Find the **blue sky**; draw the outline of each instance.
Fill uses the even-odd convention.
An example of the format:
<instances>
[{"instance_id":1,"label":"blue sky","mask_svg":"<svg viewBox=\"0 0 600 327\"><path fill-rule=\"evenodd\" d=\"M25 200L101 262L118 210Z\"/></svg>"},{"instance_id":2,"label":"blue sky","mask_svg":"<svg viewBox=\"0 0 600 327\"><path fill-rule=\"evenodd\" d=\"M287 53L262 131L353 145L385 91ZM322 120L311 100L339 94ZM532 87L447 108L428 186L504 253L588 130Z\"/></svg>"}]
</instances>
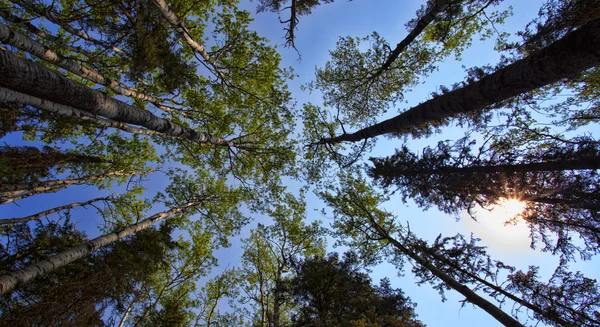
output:
<instances>
[{"instance_id":1,"label":"blue sky","mask_svg":"<svg viewBox=\"0 0 600 327\"><path fill-rule=\"evenodd\" d=\"M320 6L314 9L311 15L301 17L296 34L296 45L303 59L298 62L298 55L294 50L283 47L283 27L274 13L257 14L251 27L278 45L283 59L282 67L292 67L299 77L290 82L290 89L298 104L296 110L305 102L321 103L320 94L303 92L299 87L313 80L315 67L324 65L329 57L328 51L333 50L339 37L348 36L362 37L376 31L393 45L402 40L407 33L404 24L414 17L415 11L426 1L422 0L357 0L351 1L337 0L333 3ZM528 240L522 229L502 227L500 214L482 216L480 220L486 219L495 220L494 224L472 222L464 215L460 221L433 209L424 212L412 203L404 204L398 199L393 199L385 207L398 215L400 221L409 221L413 232L425 239L433 239L440 233L449 236L459 233L468 234L472 232L486 244L492 257L525 270L528 265L540 265L544 275L549 276L557 262L557 258L529 249ZM460 297L452 291L447 291L448 302L442 303L439 295L427 285L417 287L410 272L398 278L396 269L388 264L374 268L372 275L375 280L388 276L395 287L400 287L418 304L417 311L421 320L430 327L453 326L495 326L500 324L484 312L469 305L461 309ZM493 49L493 40L483 43L475 40L472 47L463 54L461 63L451 58L440 64L440 68L406 96L406 101L377 120L383 120L430 98L429 94L442 85L448 86L463 79L465 75L462 65L469 67L497 62L499 56ZM54 194L42 194L20 201L18 205L0 206L0 217L16 217L34 213L44 209L76 201L84 201L100 195L94 186L75 186ZM502 7L513 6L514 13L500 29L513 33L521 29L538 13L542 0L506 0ZM78 209L73 211L73 220L92 237L97 235L101 222L92 209ZM445 128L443 132L426 139L408 141L411 148L417 150L442 140L459 138L465 132L459 128ZM233 240L231 248L217 251L217 255L222 266L239 264L241 253L239 240ZM400 141L381 138L370 156L386 156L392 154ZM322 202L312 194L307 195L309 219L321 219L327 225L329 220L312 210L323 208ZM162 189L168 181L163 173L154 173L146 185L151 192ZM588 277L599 278L599 273L592 262L577 262L572 268L584 271ZM21 142L17 133L0 140L12 145ZM267 217L256 217L255 221L244 230L243 236L258 222L268 223ZM258 3L245 1L241 7L254 13ZM301 184L289 181L290 190L297 190ZM116 190L99 192L106 196Z\"/></svg>"}]
</instances>

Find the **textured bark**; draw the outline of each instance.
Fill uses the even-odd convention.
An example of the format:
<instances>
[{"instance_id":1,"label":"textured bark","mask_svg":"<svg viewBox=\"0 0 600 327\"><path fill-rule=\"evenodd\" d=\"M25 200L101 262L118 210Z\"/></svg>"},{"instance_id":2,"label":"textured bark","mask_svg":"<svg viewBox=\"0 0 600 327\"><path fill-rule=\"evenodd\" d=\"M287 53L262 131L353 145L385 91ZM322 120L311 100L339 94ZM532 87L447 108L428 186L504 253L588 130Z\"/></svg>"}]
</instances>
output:
<instances>
[{"instance_id":1,"label":"textured bark","mask_svg":"<svg viewBox=\"0 0 600 327\"><path fill-rule=\"evenodd\" d=\"M39 191L33 191L19 194L19 195L12 196L8 197L0 196L0 205L2 204L6 204L10 203L26 198L30 197L37 194L46 193L55 193L67 187L65 186L60 186L56 187Z\"/></svg>"},{"instance_id":2,"label":"textured bark","mask_svg":"<svg viewBox=\"0 0 600 327\"><path fill-rule=\"evenodd\" d=\"M171 209L151 216L118 232L103 235L86 242L78 246L62 252L47 259L28 266L20 270L12 272L0 277L0 294L5 294L33 280L34 278L48 274L78 259L85 257L93 251L110 244L144 229L161 220L169 217L199 203L199 201L195 201Z\"/></svg>"},{"instance_id":3,"label":"textured bark","mask_svg":"<svg viewBox=\"0 0 600 327\"><path fill-rule=\"evenodd\" d=\"M565 78L573 77L585 70L596 66L600 61L600 20L596 20L572 32L545 48L526 58L522 59L479 80L464 87L434 98L410 109L397 116L350 134L343 134L337 137L320 139L319 144L333 144L343 142L355 142L390 133L400 134L405 133L412 128L459 115L483 109L493 104L558 81Z\"/></svg>"},{"instance_id":4,"label":"textured bark","mask_svg":"<svg viewBox=\"0 0 600 327\"><path fill-rule=\"evenodd\" d=\"M10 196L16 194L15 192L43 192L43 191L58 187L64 187L72 185L84 183L105 178L111 176L125 176L144 173L146 172L132 172L114 171L107 173L87 176L79 178L60 180L52 180L28 183L7 185L0 185L0 196Z\"/></svg>"},{"instance_id":5,"label":"textured bark","mask_svg":"<svg viewBox=\"0 0 600 327\"><path fill-rule=\"evenodd\" d=\"M59 44L66 50L82 54L89 58L93 58L95 56L88 51L80 47L67 44L62 40L57 37L42 30L38 28L27 20L21 18L11 14L11 12L7 10L0 8L0 16L4 18L5 20L21 26L31 33L40 37L53 43Z\"/></svg>"},{"instance_id":6,"label":"textured bark","mask_svg":"<svg viewBox=\"0 0 600 327\"><path fill-rule=\"evenodd\" d=\"M393 63L405 49L409 46L438 15L441 12L447 7L451 0L434 0L434 3L424 16L420 18L413 29L401 42L397 44L394 50L390 54L383 65L370 77L371 79L376 78L382 74L386 70L388 70ZM454 0L458 2L463 0Z\"/></svg>"},{"instance_id":7,"label":"textured bark","mask_svg":"<svg viewBox=\"0 0 600 327\"><path fill-rule=\"evenodd\" d=\"M541 308L531 303L524 300L496 285L480 277L453 264L444 258L440 256L433 251L425 250L428 255L451 266L456 269L465 274L494 291L506 297L519 304L548 319L555 321L561 325L566 326L570 324L558 316L554 315L549 317ZM558 305L568 310L573 311L573 309L562 305L559 303L555 303ZM598 322L587 317L585 317L595 322Z\"/></svg>"},{"instance_id":8,"label":"textured bark","mask_svg":"<svg viewBox=\"0 0 600 327\"><path fill-rule=\"evenodd\" d=\"M101 92L95 91L56 72L40 65L18 57L6 51L0 51L0 86L36 97L69 106L124 123L139 125L170 136L200 143L208 143L225 146L235 146L235 144L218 137L214 137L187 127L182 126L156 116L149 112L112 98Z\"/></svg>"},{"instance_id":9,"label":"textured bark","mask_svg":"<svg viewBox=\"0 0 600 327\"><path fill-rule=\"evenodd\" d=\"M51 49L17 32L12 30L4 24L0 24L0 42L11 45L21 50L29 53L41 59L65 69L92 82L106 86L116 93L149 102L153 104L158 108L167 112L176 112L186 116L184 111L168 106L163 105L162 100L130 88L122 86L119 82L106 78L99 72L81 65L79 61L74 60L63 57Z\"/></svg>"},{"instance_id":10,"label":"textured bark","mask_svg":"<svg viewBox=\"0 0 600 327\"><path fill-rule=\"evenodd\" d=\"M102 201L109 201L112 197L98 197L100 198L95 198L88 201L82 202L76 202L65 205L60 206L47 210L31 215L25 217L17 218L12 218L0 219L0 225L12 224L31 221L37 219L41 218L50 214L61 211L74 208L80 206L85 206L95 202Z\"/></svg>"},{"instance_id":11,"label":"textured bark","mask_svg":"<svg viewBox=\"0 0 600 327\"><path fill-rule=\"evenodd\" d=\"M101 41L94 38L82 31L73 27L67 22L62 21L61 19L57 17L50 11L32 4L28 1L24 0L8 0L14 4L16 4L29 11L37 14L47 19L51 22L61 27L66 31L75 36L77 36L91 43L106 49L110 49L116 52L122 54L126 54L123 50Z\"/></svg>"},{"instance_id":12,"label":"textured bark","mask_svg":"<svg viewBox=\"0 0 600 327\"><path fill-rule=\"evenodd\" d=\"M399 176L408 177L422 175L430 175L434 174L438 175L453 174L465 174L482 173L486 174L497 173L539 172L544 171L591 170L600 169L600 155L593 157L584 157L572 160L561 160L549 162L530 163L522 164L509 164L486 166L449 167L442 167L437 169L417 170L408 170L396 169L393 167L382 167L381 171L382 175Z\"/></svg>"},{"instance_id":13,"label":"textured bark","mask_svg":"<svg viewBox=\"0 0 600 327\"><path fill-rule=\"evenodd\" d=\"M226 78L225 77L214 60L208 54L203 45L194 40L188 30L184 25L173 12L169 9L168 5L165 0L151 0L155 5L160 13L167 22L172 25L181 38L196 52L201 55L204 60L212 67L217 75L222 79Z\"/></svg>"},{"instance_id":14,"label":"textured bark","mask_svg":"<svg viewBox=\"0 0 600 327\"><path fill-rule=\"evenodd\" d=\"M164 137L171 137L151 130L134 127L121 122L108 119L99 118L95 115L78 109L41 99L0 87L0 100L15 103L19 103L29 105L58 115L92 123L93 124L103 128L116 128L131 133L143 135L161 135Z\"/></svg>"},{"instance_id":15,"label":"textured bark","mask_svg":"<svg viewBox=\"0 0 600 327\"><path fill-rule=\"evenodd\" d=\"M408 248L394 238L390 236L387 230L378 224L376 220L365 208L364 212L367 216L371 225L380 238L387 240L391 244L399 251L412 259L420 265L424 267L437 277L446 283L447 286L455 290L464 296L467 301L481 308L506 327L525 327L515 319L487 300L483 298L469 288L438 268L429 261ZM359 203L354 203L360 207L362 207Z\"/></svg>"}]
</instances>

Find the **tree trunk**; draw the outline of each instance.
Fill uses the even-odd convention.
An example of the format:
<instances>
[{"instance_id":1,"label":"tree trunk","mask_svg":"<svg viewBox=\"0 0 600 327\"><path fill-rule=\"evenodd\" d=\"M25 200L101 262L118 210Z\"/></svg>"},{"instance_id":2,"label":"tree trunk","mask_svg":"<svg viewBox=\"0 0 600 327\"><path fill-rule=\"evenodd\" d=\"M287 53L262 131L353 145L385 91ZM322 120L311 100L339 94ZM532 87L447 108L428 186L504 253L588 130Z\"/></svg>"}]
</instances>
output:
<instances>
[{"instance_id":1,"label":"tree trunk","mask_svg":"<svg viewBox=\"0 0 600 327\"><path fill-rule=\"evenodd\" d=\"M0 24L0 42L11 45L21 50L29 53L39 58L62 68L95 83L106 86L116 93L133 98L150 102L160 109L167 112L176 112L184 115L188 115L183 111L178 109L163 105L162 100L129 88L122 86L119 82L108 79L99 72L81 65L79 61L65 58L49 48L31 39L26 36L12 30L4 24Z\"/></svg>"},{"instance_id":2,"label":"tree trunk","mask_svg":"<svg viewBox=\"0 0 600 327\"><path fill-rule=\"evenodd\" d=\"M9 197L5 196L0 196L0 205L2 204L6 204L11 203L15 201L30 197L37 194L46 193L52 193L57 192L67 187L65 186L57 186L59 187L55 187L38 191L34 191L23 193L17 194L19 195L14 195Z\"/></svg>"},{"instance_id":3,"label":"tree trunk","mask_svg":"<svg viewBox=\"0 0 600 327\"><path fill-rule=\"evenodd\" d=\"M14 15L8 10L0 8L0 16L4 18L5 20L19 25L23 27L31 33L51 42L56 44L60 44L60 46L69 51L82 54L91 59L94 58L94 55L88 51L80 47L67 44L59 38L40 29L25 19L23 19Z\"/></svg>"},{"instance_id":4,"label":"tree trunk","mask_svg":"<svg viewBox=\"0 0 600 327\"><path fill-rule=\"evenodd\" d=\"M402 253L408 256L420 265L424 267L437 277L446 283L450 287L466 297L466 300L479 307L488 313L505 326L520 327L525 327L515 319L487 300L477 294L469 288L435 266L431 262L420 256L389 235L388 231L378 224L370 212L365 211L370 223L380 237L386 240Z\"/></svg>"},{"instance_id":5,"label":"tree trunk","mask_svg":"<svg viewBox=\"0 0 600 327\"><path fill-rule=\"evenodd\" d=\"M586 157L571 160L562 160L546 162L519 164L508 164L484 166L448 167L441 167L436 169L424 170L406 170L396 169L392 166L386 168L384 163L381 169L381 175L409 177L421 175L431 175L462 174L485 173L489 174L494 173L511 173L530 172L553 171L582 170L593 170L600 169L600 156Z\"/></svg>"},{"instance_id":6,"label":"tree trunk","mask_svg":"<svg viewBox=\"0 0 600 327\"><path fill-rule=\"evenodd\" d=\"M36 277L43 276L89 254L93 251L110 244L144 229L161 220L169 217L199 203L199 201L195 201L176 207L164 212L160 212L145 219L138 223L125 228L119 232L106 234L86 242L78 246L65 251L34 264L28 266L20 270L12 272L0 277L0 294L5 294L28 283Z\"/></svg>"},{"instance_id":7,"label":"tree trunk","mask_svg":"<svg viewBox=\"0 0 600 327\"><path fill-rule=\"evenodd\" d=\"M342 142L355 142L390 133L403 134L415 127L442 120L446 118L483 109L493 104L558 81L562 79L576 76L583 71L593 67L600 63L600 20L595 20L568 34L563 38L530 56L516 62L464 87L434 98L410 109L397 116L350 134L345 133L337 137L320 139L319 144L334 144Z\"/></svg>"},{"instance_id":8,"label":"tree trunk","mask_svg":"<svg viewBox=\"0 0 600 327\"><path fill-rule=\"evenodd\" d=\"M172 137L152 130L134 127L124 123L108 119L99 118L95 115L75 108L59 104L49 101L41 99L25 94L13 91L2 87L0 87L0 100L28 105L62 116L91 123L102 128L114 128L122 130L126 132L143 135L160 135L164 137Z\"/></svg>"},{"instance_id":9,"label":"tree trunk","mask_svg":"<svg viewBox=\"0 0 600 327\"><path fill-rule=\"evenodd\" d=\"M390 54L386 60L386 62L368 79L373 79L379 77L384 71L388 70L393 63L405 49L409 46L438 15L441 12L448 6L451 0L433 0L434 3L426 14L420 18L413 29L395 48ZM458 2L463 0L455 0Z\"/></svg>"},{"instance_id":10,"label":"tree trunk","mask_svg":"<svg viewBox=\"0 0 600 327\"><path fill-rule=\"evenodd\" d=\"M104 42L98 40L92 37L86 33L69 25L69 23L63 21L54 15L51 11L44 8L40 8L36 5L31 4L26 1L20 0L8 0L11 2L18 5L27 10L37 14L47 19L51 22L61 27L66 31L75 36L77 36L89 42L101 47L105 49L110 49L120 54L124 55L126 53L124 51L118 48Z\"/></svg>"},{"instance_id":11,"label":"tree trunk","mask_svg":"<svg viewBox=\"0 0 600 327\"><path fill-rule=\"evenodd\" d=\"M68 209L74 208L80 206L85 206L95 202L102 201L109 201L112 197L98 197L100 198L95 198L88 201L82 202L76 202L65 205L60 206L21 218L12 218L0 219L0 225L12 224L31 221L48 215L53 213L62 211Z\"/></svg>"},{"instance_id":12,"label":"tree trunk","mask_svg":"<svg viewBox=\"0 0 600 327\"><path fill-rule=\"evenodd\" d=\"M160 118L147 111L112 98L101 92L96 91L71 80L56 72L40 65L18 57L6 51L0 51L0 87L5 87L12 90L57 103L69 106L111 119L129 124L140 125L149 129L178 138L200 143L208 143L225 146L234 146L236 145L221 138L211 136L193 129L176 124L168 120Z\"/></svg>"},{"instance_id":13,"label":"tree trunk","mask_svg":"<svg viewBox=\"0 0 600 327\"><path fill-rule=\"evenodd\" d=\"M169 8L165 0L152 0L152 3L154 3L160 13L167 22L172 25L179 35L194 51L201 55L204 60L213 68L215 73L222 79L226 78L225 77L214 60L212 59L206 51L203 45L195 41L185 26Z\"/></svg>"},{"instance_id":14,"label":"tree trunk","mask_svg":"<svg viewBox=\"0 0 600 327\"><path fill-rule=\"evenodd\" d=\"M13 193L15 192L37 192L59 187L64 187L72 185L85 183L91 181L102 179L111 176L125 176L144 173L139 171L133 172L115 171L96 175L91 175L79 178L60 180L54 180L8 185L0 185L0 196L11 196L19 193Z\"/></svg>"},{"instance_id":15,"label":"tree trunk","mask_svg":"<svg viewBox=\"0 0 600 327\"><path fill-rule=\"evenodd\" d=\"M470 272L455 265L433 251L428 249L424 249L420 248L420 250L424 252L428 255L432 257L436 260L440 261L465 274L482 284L496 292L508 298L516 303L525 307L531 310L537 314L546 318L550 320L555 321L560 325L564 326L568 326L570 324L568 322L557 316L549 316L539 307L529 302L524 300L496 285L482 278L477 275ZM568 310L573 311L573 309L564 306L562 307ZM561 305L558 302L557 305Z\"/></svg>"}]
</instances>

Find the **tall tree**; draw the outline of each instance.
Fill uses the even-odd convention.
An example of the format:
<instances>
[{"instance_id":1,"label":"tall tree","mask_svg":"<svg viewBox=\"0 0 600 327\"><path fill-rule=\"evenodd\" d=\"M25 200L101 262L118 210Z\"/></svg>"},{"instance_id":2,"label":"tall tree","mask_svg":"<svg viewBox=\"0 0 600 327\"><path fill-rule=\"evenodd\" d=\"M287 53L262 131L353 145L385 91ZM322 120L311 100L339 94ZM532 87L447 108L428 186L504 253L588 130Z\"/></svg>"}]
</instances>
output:
<instances>
[{"instance_id":1,"label":"tall tree","mask_svg":"<svg viewBox=\"0 0 600 327\"><path fill-rule=\"evenodd\" d=\"M596 252L600 231L597 216L600 209L600 199L597 193L598 143L566 144L549 145L536 151L514 151L500 153L487 150L474 155L470 150L473 144L462 141L455 146L440 142L437 148L426 148L420 157L404 148L391 157L384 159L372 159L375 165L368 173L385 186L395 186L405 202L410 197L420 206L426 208L434 206L447 213L458 215L463 210L471 211L477 204L488 209L504 200L515 199L525 202L525 210L517 215L524 219L532 230L532 245L541 240L545 246L544 250L562 254L566 258L571 258L576 250L586 259ZM586 245L580 246L570 238L572 234L578 235ZM552 240L551 234L556 235L556 241Z\"/></svg>"},{"instance_id":2,"label":"tall tree","mask_svg":"<svg viewBox=\"0 0 600 327\"><path fill-rule=\"evenodd\" d=\"M381 280L379 286L371 284L371 280L368 275L359 269L360 263L357 257L351 253L347 253L340 260L336 252L324 257L311 257L295 264L295 276L286 282L286 290L299 308L292 317L292 326L394 326L419 327L425 325L417 319L414 310L415 305L406 297L400 289L393 289L388 279Z\"/></svg>"},{"instance_id":3,"label":"tall tree","mask_svg":"<svg viewBox=\"0 0 600 327\"><path fill-rule=\"evenodd\" d=\"M164 266L163 257L172 245L168 228L155 229L151 228L126 238L121 242L113 244L95 253L91 256L53 274L39 279L9 295L4 295L0 310L2 314L0 321L1 325L27 326L43 324L57 326L95 325L102 322L102 316L108 313L111 306L119 307L136 285L150 279L154 272ZM43 225L38 223L25 251L20 252L21 256L14 263L3 262L3 273L18 269L29 262L34 262L51 254L60 252L84 240L86 236L75 229L73 224L67 221Z\"/></svg>"},{"instance_id":4,"label":"tall tree","mask_svg":"<svg viewBox=\"0 0 600 327\"><path fill-rule=\"evenodd\" d=\"M343 241L346 245L357 246L361 249L363 260L371 263L383 254L379 251L389 245L393 248L387 253L396 261L404 257L409 258L430 275L443 282L444 287L452 289L465 296L466 300L485 311L505 326L524 326L514 318L458 280L432 263L422 254L413 250L400 234L398 239L392 235L402 233L402 229L391 219L391 215L387 212L377 208L382 199L380 195L375 194L364 181L350 176L342 176L341 186L331 188L334 193L322 192L321 196L327 204L333 208L336 219L334 225L337 234L348 239Z\"/></svg>"},{"instance_id":5,"label":"tall tree","mask_svg":"<svg viewBox=\"0 0 600 327\"><path fill-rule=\"evenodd\" d=\"M395 117L352 133L346 133L333 137L323 138L316 143L323 144L333 144L341 142L357 142L385 134L401 135L417 131L421 127L430 124L438 125L444 123L448 118L463 114L481 110L496 103L518 95L567 78L576 76L580 73L597 65L600 60L600 56L596 50L600 40L600 21L595 20L574 31L543 49L531 55L463 87L434 98L410 109Z\"/></svg>"}]
</instances>

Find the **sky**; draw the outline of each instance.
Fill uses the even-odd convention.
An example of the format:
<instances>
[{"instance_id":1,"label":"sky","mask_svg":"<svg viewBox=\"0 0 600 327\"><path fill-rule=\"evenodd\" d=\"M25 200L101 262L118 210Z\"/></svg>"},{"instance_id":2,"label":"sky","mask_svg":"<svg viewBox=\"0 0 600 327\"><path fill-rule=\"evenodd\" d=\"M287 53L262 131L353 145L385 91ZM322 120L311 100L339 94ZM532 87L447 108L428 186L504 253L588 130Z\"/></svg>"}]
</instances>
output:
<instances>
[{"instance_id":1,"label":"sky","mask_svg":"<svg viewBox=\"0 0 600 327\"><path fill-rule=\"evenodd\" d=\"M321 104L320 94L302 91L301 86L313 80L315 68L325 64L339 37L351 36L362 37L376 31L391 44L399 43L407 33L405 23L412 19L424 0L337 0L333 3L316 7L310 15L301 17L296 34L296 46L301 55L301 61L295 50L283 47L285 33L275 13L259 13L250 27L279 46L283 61L281 67L292 67L298 77L289 82L291 92L297 103L296 109L300 109L303 103ZM507 214L500 209L478 215L479 222L475 222L464 214L457 220L434 209L423 211L411 202L405 204L396 197L386 204L386 209L395 213L400 221L410 223L411 230L421 238L431 240L441 233L446 237L460 233L480 237L494 259L500 260L524 270L530 265L540 265L543 276L549 277L557 262L557 258L529 249L528 231L522 226L503 226ZM416 286L410 271L400 278L395 267L386 264L373 268L371 275L375 281L385 277L391 278L392 286L399 287L418 304L416 311L423 322L431 327L464 326L496 326L500 324L485 312L468 304L461 308L462 297L451 291L446 291L447 301L443 302L438 294L427 285ZM463 65L467 67L496 63L499 57L493 49L493 41L481 42L474 40L471 48L465 51L460 62L450 58L440 64L440 68L407 94L404 102L377 120L383 120L430 98L429 94L442 85L448 86L463 79L465 75ZM19 201L18 205L0 206L0 217L24 216L47 208L109 194L117 190L99 191L89 186L75 186L61 191L56 194L43 194ZM522 29L538 13L542 0L506 0L501 8L512 6L514 13L500 29L512 33ZM78 209L73 211L73 221L91 237L97 236L102 223L92 210ZM458 128L445 128L442 132L429 138L408 141L412 150L417 150L442 140L460 138L465 131ZM239 264L242 250L239 239L234 239L230 248L217 251L217 256L222 267ZM385 156L393 154L395 148L400 145L400 141L381 138L369 156ZM309 219L321 219L327 226L329 217L317 214L316 210L323 208L323 204L314 194L307 194L307 200ZM573 270L581 270L589 277L598 278L600 274L591 262L578 262L572 266ZM161 173L154 173L145 185L151 189L162 189L169 180ZM268 223L268 218L257 216L254 222L242 230L242 238L259 222ZM20 143L20 135L16 133L0 140L12 145ZM254 13L258 2L244 1L240 7ZM297 190L301 186L298 182L288 181L289 190ZM329 251L337 250L331 246L333 242L329 242Z\"/></svg>"}]
</instances>

